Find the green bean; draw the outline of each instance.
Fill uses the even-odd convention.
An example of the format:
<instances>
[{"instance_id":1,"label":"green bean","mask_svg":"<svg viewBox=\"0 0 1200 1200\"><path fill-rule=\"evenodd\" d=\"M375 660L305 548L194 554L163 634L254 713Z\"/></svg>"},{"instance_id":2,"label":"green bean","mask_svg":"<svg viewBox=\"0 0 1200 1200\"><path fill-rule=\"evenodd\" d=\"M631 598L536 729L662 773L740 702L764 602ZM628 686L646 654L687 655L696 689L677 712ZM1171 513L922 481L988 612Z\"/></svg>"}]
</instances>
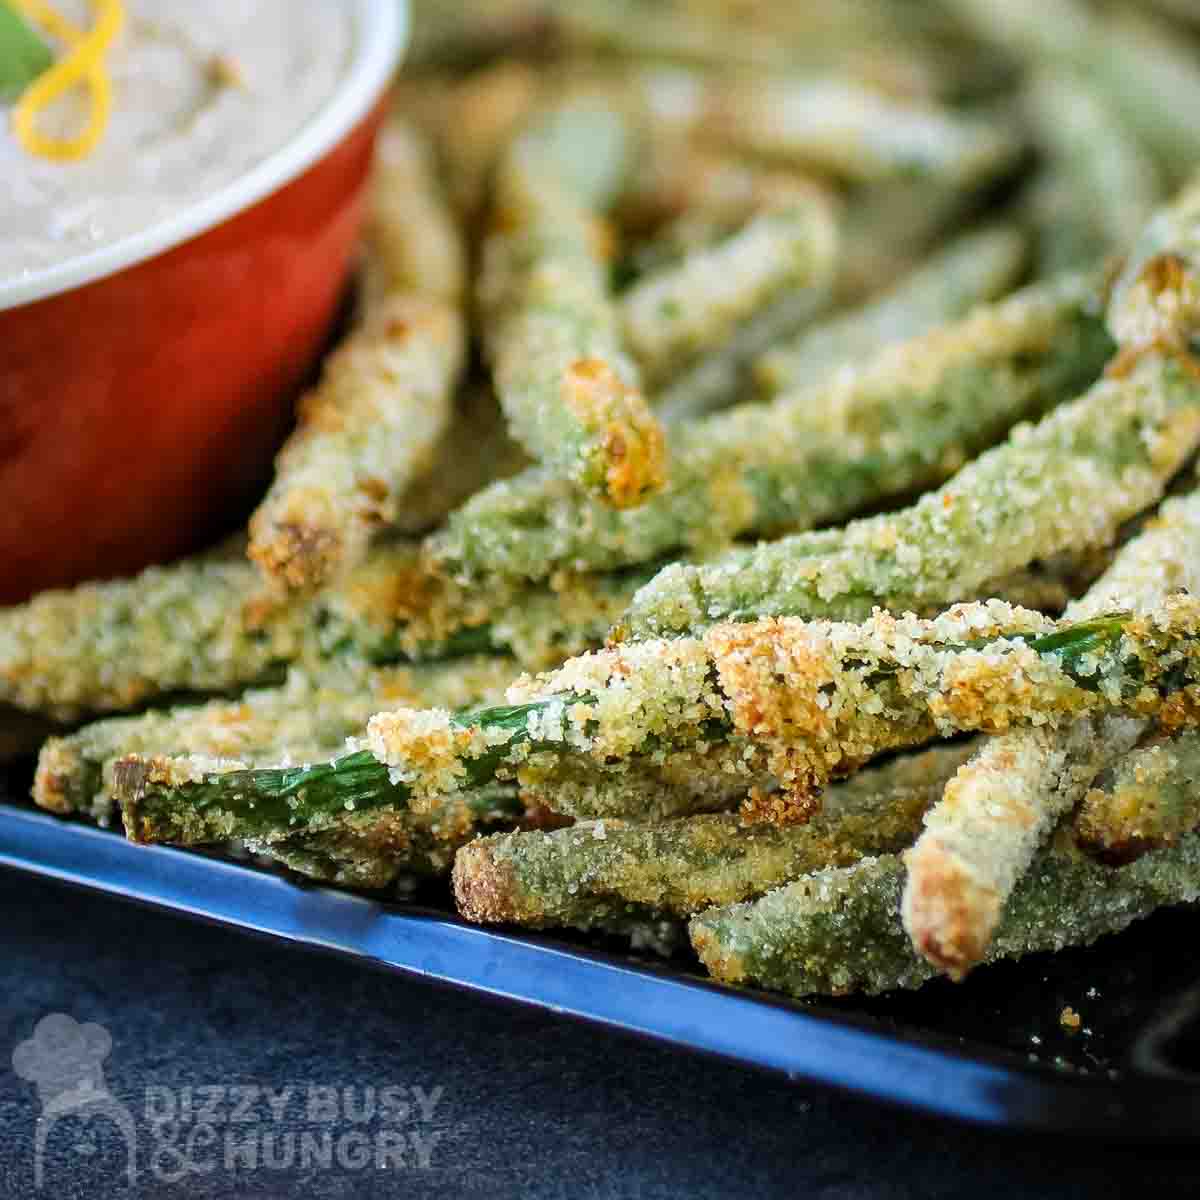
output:
<instances>
[{"instance_id":1,"label":"green bean","mask_svg":"<svg viewBox=\"0 0 1200 1200\"><path fill-rule=\"evenodd\" d=\"M682 750L685 773L713 755L752 784L769 775L782 785L779 792L752 791L743 809L751 820L796 821L811 815L821 785L885 751L918 745L940 735L979 730L1000 731L1023 723L1055 724L1090 711L1127 710L1146 715L1170 709L1178 720L1192 720L1185 698L1200 676L1197 602L1181 596L1145 618L1112 613L1089 622L1063 623L1001 603L960 606L930 623L878 614L862 627L781 621L716 629L706 639L643 643L576 658L553 675L521 678L507 690L507 705L454 716L444 709L399 709L372 717L363 749L307 766L237 769L202 758L127 758L116 765L113 787L138 837L172 840L189 837L192 823L206 836L250 836L282 827L297 828L345 810L406 808L421 813L495 782L545 778L559 768L583 772L594 763L602 777L622 767L635 779L671 766L673 753Z\"/></svg>"},{"instance_id":2,"label":"green bean","mask_svg":"<svg viewBox=\"0 0 1200 1200\"><path fill-rule=\"evenodd\" d=\"M1033 861L1040 846L1066 812L1078 803L1096 773L1137 742L1142 722L1135 718L1108 716L1097 721L1085 718L1067 728L1025 728L989 740L946 786L943 797L925 817L925 829L906 858L908 873L902 904L903 922L915 949L934 966L959 979L985 957L1010 895Z\"/></svg>"},{"instance_id":3,"label":"green bean","mask_svg":"<svg viewBox=\"0 0 1200 1200\"><path fill-rule=\"evenodd\" d=\"M329 758L381 708L401 702L462 707L497 701L518 669L511 659L470 657L447 664L362 671L331 671L317 680L293 670L281 688L250 690L237 700L182 706L96 722L68 735L50 738L41 749L32 795L38 806L56 813L86 815L108 825L114 810L113 773L116 762L127 755L190 756L265 765L283 762L306 762Z\"/></svg>"},{"instance_id":4,"label":"green bean","mask_svg":"<svg viewBox=\"0 0 1200 1200\"><path fill-rule=\"evenodd\" d=\"M655 824L610 820L582 821L567 829L500 834L465 846L455 859L454 884L459 911L470 920L485 923L513 923L535 928L605 926L615 918L687 916L709 906L745 900L824 866L847 866L865 856L902 849L916 833L920 817L970 751L968 747L953 745L898 759L831 789L820 814L804 827L745 826L733 815L694 816Z\"/></svg>"},{"instance_id":5,"label":"green bean","mask_svg":"<svg viewBox=\"0 0 1200 1200\"><path fill-rule=\"evenodd\" d=\"M751 902L711 910L692 919L689 930L695 950L714 978L729 983L756 984L794 995L868 993L918 987L937 972L914 951L900 920L900 902L905 880L901 857L885 854L849 867L821 871ZM988 954L988 962L1088 943L1124 928L1161 906L1200 899L1200 837L1190 834L1173 847L1154 852L1121 869L1099 866L1062 837L1044 849L1012 895Z\"/></svg>"},{"instance_id":6,"label":"green bean","mask_svg":"<svg viewBox=\"0 0 1200 1200\"><path fill-rule=\"evenodd\" d=\"M745 399L752 390L750 366L770 348L809 324L815 316L828 307L831 293L828 286L802 289L783 295L743 323L722 346L677 374L654 395L655 412L667 427L706 416Z\"/></svg>"},{"instance_id":7,"label":"green bean","mask_svg":"<svg viewBox=\"0 0 1200 1200\"><path fill-rule=\"evenodd\" d=\"M265 591L258 572L235 545L165 567L152 567L133 578L44 593L26 604L0 611L0 701L70 723L88 714L128 711L179 694L234 693L254 685L281 679L288 665L299 665L316 677L338 664L354 666L443 658L482 651L513 653L525 667L543 667L598 644L646 574L580 578L560 576L550 586L467 588L429 574L416 547L402 543L376 546L365 561L337 582L311 596Z\"/></svg>"},{"instance_id":8,"label":"green bean","mask_svg":"<svg viewBox=\"0 0 1200 1200\"><path fill-rule=\"evenodd\" d=\"M448 210L437 180L431 149L412 126L401 117L399 107L378 135L365 230L365 303L368 307L397 292L413 292L455 303L462 300L467 290L467 265L464 238Z\"/></svg>"},{"instance_id":9,"label":"green bean","mask_svg":"<svg viewBox=\"0 0 1200 1200\"><path fill-rule=\"evenodd\" d=\"M1039 232L1039 266L1042 271L1082 269L1131 248L1160 198L1156 166L1110 111L1106 98L1083 78L1066 71L1039 72L1027 94L1025 106L1048 160L1044 179L1035 189L1033 200L1035 226Z\"/></svg>"},{"instance_id":10,"label":"green bean","mask_svg":"<svg viewBox=\"0 0 1200 1200\"><path fill-rule=\"evenodd\" d=\"M1200 133L1190 115L1200 108L1200 74L1193 54L1173 32L1144 16L1111 10L1101 16L1077 0L1007 0L1003 5L987 0L954 0L954 7L977 33L1052 70L1075 70L1101 92L1133 135L1154 153L1169 182L1180 182L1200 161Z\"/></svg>"},{"instance_id":11,"label":"green bean","mask_svg":"<svg viewBox=\"0 0 1200 1200\"><path fill-rule=\"evenodd\" d=\"M871 182L895 178L935 180L954 188L969 188L1017 155L1020 145L1013 132L998 122L960 116L935 106L900 101L842 78L738 78L718 91L711 120L711 136L772 159L803 163L857 182Z\"/></svg>"},{"instance_id":12,"label":"green bean","mask_svg":"<svg viewBox=\"0 0 1200 1200\"><path fill-rule=\"evenodd\" d=\"M831 546L828 534L802 534L727 555L703 566L670 566L639 591L620 628L629 637L701 630L721 620L746 620L775 615L858 619L877 605L920 608L972 593L987 579L1069 548L1082 549L1110 543L1121 523L1159 500L1171 477L1200 443L1200 381L1180 362L1150 354L1123 376L1107 378L1033 427L1019 426L1006 442L966 466L944 486L905 510L850 523Z\"/></svg>"},{"instance_id":13,"label":"green bean","mask_svg":"<svg viewBox=\"0 0 1200 1200\"><path fill-rule=\"evenodd\" d=\"M366 556L372 531L394 519L402 492L421 474L451 418L453 394L463 362L466 335L459 314L439 300L396 294L374 312L327 362L321 386L301 399L298 427L276 459L276 481L251 519L249 553L269 577L296 589L320 584Z\"/></svg>"},{"instance_id":14,"label":"green bean","mask_svg":"<svg viewBox=\"0 0 1200 1200\"><path fill-rule=\"evenodd\" d=\"M1123 865L1152 850L1174 845L1200 827L1200 738L1194 730L1184 729L1172 734L1159 734L1125 755L1097 777L1084 796L1074 822L1075 839L1084 850L1107 864Z\"/></svg>"},{"instance_id":15,"label":"green bean","mask_svg":"<svg viewBox=\"0 0 1200 1200\"><path fill-rule=\"evenodd\" d=\"M1153 348L1187 354L1200 324L1200 177L1199 173L1169 206L1157 213L1136 243L1122 273L1114 285L1108 309L1108 326L1130 360Z\"/></svg>"},{"instance_id":16,"label":"green bean","mask_svg":"<svg viewBox=\"0 0 1200 1200\"><path fill-rule=\"evenodd\" d=\"M944 800L928 814L925 830L908 858L908 879L903 908L905 925L917 950L937 966L959 977L983 958L1009 895L1033 858L1039 844L1083 796L1095 776L1136 743L1147 725L1143 720L1108 717L1100 726L1087 718L1071 728L1018 730L989 741L947 787ZM1116 608L1149 613L1173 593L1200 590L1200 492L1166 502L1160 517L1120 550L1111 566L1082 599L1067 607L1067 620L1086 620Z\"/></svg>"},{"instance_id":17,"label":"green bean","mask_svg":"<svg viewBox=\"0 0 1200 1200\"><path fill-rule=\"evenodd\" d=\"M1189 685L1197 602L1179 596L1153 614L1134 618L1115 613L1084 622L1060 622L998 602L958 606L930 622L878 613L862 625L781 620L716 627L702 639L683 638L634 644L576 658L551 674L522 678L508 690L511 708L462 715L407 709L375 715L368 726L368 746L413 806L493 777L543 775L563 764L596 765L602 775L664 764L677 749L705 754L728 741L727 757L748 777L770 773L782 784L779 794L752 794L744 809L752 819L802 820L812 812L821 785L887 750L914 746L940 735L985 729L994 733L1025 724L1059 724L1087 712L1117 709L1151 715Z\"/></svg>"},{"instance_id":18,"label":"green bean","mask_svg":"<svg viewBox=\"0 0 1200 1200\"><path fill-rule=\"evenodd\" d=\"M637 388L636 372L621 352L616 312L595 222L621 191L635 151L625 119L596 102L579 101L552 108L517 137L498 166L491 231L485 242L478 298L487 326L486 344L497 391L515 439L538 460L619 508L635 504L662 485L663 435Z\"/></svg>"},{"instance_id":19,"label":"green bean","mask_svg":"<svg viewBox=\"0 0 1200 1200\"><path fill-rule=\"evenodd\" d=\"M837 232L832 211L824 195L815 190L775 203L749 220L744 227L714 247L691 252L677 265L668 266L638 281L622 298L622 318L626 341L652 386L661 383L688 361L721 345L739 325L785 292L800 289L823 290L831 279L836 260Z\"/></svg>"},{"instance_id":20,"label":"green bean","mask_svg":"<svg viewBox=\"0 0 1200 1200\"><path fill-rule=\"evenodd\" d=\"M365 557L372 530L395 519L403 492L421 473L450 422L455 391L464 362L467 339L460 308L465 284L464 250L435 183L427 153L413 131L395 122L383 134L371 209L365 314L360 325L326 364L321 384L299 401L297 427L277 457L275 482L251 519L249 553L269 578L298 589L317 585Z\"/></svg>"},{"instance_id":21,"label":"green bean","mask_svg":"<svg viewBox=\"0 0 1200 1200\"><path fill-rule=\"evenodd\" d=\"M1012 288L1024 265L1026 254L1025 240L1016 229L1000 227L964 235L954 240L877 299L805 331L794 341L772 349L755 364L754 375L761 391L771 396L822 379L844 364L855 363L893 343L909 340L963 316L977 303L995 298Z\"/></svg>"},{"instance_id":22,"label":"green bean","mask_svg":"<svg viewBox=\"0 0 1200 1200\"><path fill-rule=\"evenodd\" d=\"M271 859L308 878L340 886L377 891L412 877L435 877L448 875L455 859L455 851L483 831L520 820L524 811L514 789L498 786L449 804L435 814L425 815L390 811L340 814L326 828L303 828L276 839L248 839L246 849Z\"/></svg>"},{"instance_id":23,"label":"green bean","mask_svg":"<svg viewBox=\"0 0 1200 1200\"><path fill-rule=\"evenodd\" d=\"M819 386L780 397L769 407L749 403L673 430L670 480L663 492L632 511L613 512L543 471L524 474L485 489L460 509L430 544L431 554L455 574L541 578L557 569L610 569L660 558L676 550L704 553L746 534L767 535L842 519L867 506L947 479L964 461L1002 436L1015 421L1042 413L1095 379L1112 347L1090 308L1092 288L1084 279L1066 279L1027 290L944 329L882 351L866 363Z\"/></svg>"}]
</instances>

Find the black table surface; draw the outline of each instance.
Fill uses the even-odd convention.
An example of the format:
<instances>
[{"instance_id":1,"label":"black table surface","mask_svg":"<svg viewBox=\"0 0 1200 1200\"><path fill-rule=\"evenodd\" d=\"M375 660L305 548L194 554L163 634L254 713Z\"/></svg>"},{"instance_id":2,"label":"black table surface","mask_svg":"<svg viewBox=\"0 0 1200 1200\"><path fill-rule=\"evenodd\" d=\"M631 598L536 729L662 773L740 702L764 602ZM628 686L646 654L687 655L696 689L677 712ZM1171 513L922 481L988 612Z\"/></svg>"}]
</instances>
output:
<instances>
[{"instance_id":1,"label":"black table surface","mask_svg":"<svg viewBox=\"0 0 1200 1200\"><path fill-rule=\"evenodd\" d=\"M535 1011L524 1010L12 873L0 872L0 958L4 987L0 1050L0 1196L35 1196L34 1163L45 1063L61 1052L45 1039L65 1025L61 1015L34 1034L45 1017L60 1013L112 1041L92 1086L131 1117L136 1142L132 1185L119 1124L89 1107L58 1116L47 1106L42 1194L55 1196L346 1197L715 1197L798 1198L988 1196L1194 1195L1200 1178L1200 1154L996 1134L926 1118L642 1042ZM37 1045L33 1068L17 1054L20 1075L9 1060L22 1042Z\"/></svg>"}]
</instances>

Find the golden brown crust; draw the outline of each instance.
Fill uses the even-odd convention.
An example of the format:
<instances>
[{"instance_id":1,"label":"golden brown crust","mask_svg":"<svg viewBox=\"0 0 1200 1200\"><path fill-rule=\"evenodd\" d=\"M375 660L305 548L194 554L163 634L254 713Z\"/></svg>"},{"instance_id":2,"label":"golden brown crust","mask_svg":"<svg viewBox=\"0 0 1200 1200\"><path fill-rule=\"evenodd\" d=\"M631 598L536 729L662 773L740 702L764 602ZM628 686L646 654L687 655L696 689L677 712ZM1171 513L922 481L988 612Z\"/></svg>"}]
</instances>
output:
<instances>
[{"instance_id":1,"label":"golden brown crust","mask_svg":"<svg viewBox=\"0 0 1200 1200\"><path fill-rule=\"evenodd\" d=\"M497 860L486 840L478 840L461 848L456 855L452 876L454 894L460 914L468 920L480 924L512 923L518 920L520 915L515 903L518 892L511 865Z\"/></svg>"}]
</instances>

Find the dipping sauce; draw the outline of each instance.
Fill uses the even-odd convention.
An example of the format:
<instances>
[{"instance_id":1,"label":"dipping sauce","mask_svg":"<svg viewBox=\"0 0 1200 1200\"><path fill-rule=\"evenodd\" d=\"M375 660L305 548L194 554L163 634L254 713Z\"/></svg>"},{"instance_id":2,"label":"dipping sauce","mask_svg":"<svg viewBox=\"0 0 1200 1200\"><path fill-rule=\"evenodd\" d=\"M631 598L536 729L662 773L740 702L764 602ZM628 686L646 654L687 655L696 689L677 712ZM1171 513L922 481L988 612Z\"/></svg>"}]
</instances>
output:
<instances>
[{"instance_id":1,"label":"dipping sauce","mask_svg":"<svg viewBox=\"0 0 1200 1200\"><path fill-rule=\"evenodd\" d=\"M290 140L328 101L349 68L354 50L352 7L337 0L125 0L129 21L106 61L115 92L112 117L102 143L84 160L61 165L29 154L13 136L10 104L0 106L0 279L32 274L137 232L228 185ZM77 131L86 114L86 97L74 91L39 117L39 128L54 137ZM61 13L85 27L91 23L90 6L83 0L55 0Z\"/></svg>"}]
</instances>

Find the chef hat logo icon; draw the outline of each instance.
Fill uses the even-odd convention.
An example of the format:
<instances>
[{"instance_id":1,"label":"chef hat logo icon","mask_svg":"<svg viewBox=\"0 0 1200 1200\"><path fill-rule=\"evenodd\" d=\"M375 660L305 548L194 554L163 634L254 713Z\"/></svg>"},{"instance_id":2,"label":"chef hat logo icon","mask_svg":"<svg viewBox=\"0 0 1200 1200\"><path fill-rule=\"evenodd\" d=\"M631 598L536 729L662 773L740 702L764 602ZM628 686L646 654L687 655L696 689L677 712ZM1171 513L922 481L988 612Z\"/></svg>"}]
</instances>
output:
<instances>
[{"instance_id":1,"label":"chef hat logo icon","mask_svg":"<svg viewBox=\"0 0 1200 1200\"><path fill-rule=\"evenodd\" d=\"M11 1056L16 1074L35 1084L42 1109L36 1125L34 1161L36 1189L43 1185L45 1148L50 1131L58 1121L70 1116L85 1120L102 1116L116 1124L126 1142L126 1174L131 1185L135 1179L136 1133L135 1123L129 1109L109 1093L103 1072L103 1064L112 1049L112 1038L104 1026L94 1023L81 1024L67 1014L53 1013L42 1018L35 1027L33 1036L18 1045Z\"/></svg>"}]
</instances>

